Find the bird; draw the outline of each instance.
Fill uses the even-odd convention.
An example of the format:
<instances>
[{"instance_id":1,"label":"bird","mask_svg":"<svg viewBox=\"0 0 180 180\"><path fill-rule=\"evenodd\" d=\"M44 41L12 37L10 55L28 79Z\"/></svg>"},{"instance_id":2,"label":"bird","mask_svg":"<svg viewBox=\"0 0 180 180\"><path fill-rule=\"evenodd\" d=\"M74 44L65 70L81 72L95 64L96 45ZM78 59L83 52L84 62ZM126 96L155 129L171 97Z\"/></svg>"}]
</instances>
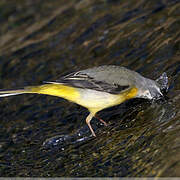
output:
<instances>
[{"instance_id":1,"label":"bird","mask_svg":"<svg viewBox=\"0 0 180 180\"><path fill-rule=\"evenodd\" d=\"M32 86L26 86L22 88L17 89L5 90L0 90L0 97L5 97L14 95L27 94L29 93L34 94L42 94L60 97L80 105L88 109L89 113L86 118L86 122L94 138L96 135L90 123L93 117L98 118L105 126L107 123L97 116L97 112L102 110L113 106L118 105L130 99L135 98L142 98L151 100L157 98L163 97L163 90L167 88L168 78L165 72L158 80L152 80L143 76L137 72L129 69L125 67L114 65L103 65L78 71L62 76L56 80L50 81L45 82L40 85Z\"/></svg>"}]
</instances>

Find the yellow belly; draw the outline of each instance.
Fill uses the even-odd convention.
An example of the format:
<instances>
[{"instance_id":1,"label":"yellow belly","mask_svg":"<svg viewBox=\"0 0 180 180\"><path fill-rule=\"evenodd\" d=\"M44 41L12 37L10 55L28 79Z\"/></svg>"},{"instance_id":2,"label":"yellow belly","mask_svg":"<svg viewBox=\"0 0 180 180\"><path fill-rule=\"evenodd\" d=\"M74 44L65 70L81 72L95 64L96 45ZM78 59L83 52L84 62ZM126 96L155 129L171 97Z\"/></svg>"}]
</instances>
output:
<instances>
[{"instance_id":1,"label":"yellow belly","mask_svg":"<svg viewBox=\"0 0 180 180\"><path fill-rule=\"evenodd\" d=\"M90 112L94 112L95 113L103 109L114 106L120 104L125 101L131 98L134 98L137 94L137 88L133 88L120 94L112 94L104 92L97 91L88 89L80 89L80 98L78 102L75 102L87 108Z\"/></svg>"},{"instance_id":2,"label":"yellow belly","mask_svg":"<svg viewBox=\"0 0 180 180\"><path fill-rule=\"evenodd\" d=\"M29 88L29 93L34 93L51 95L61 97L68 100L76 103L87 108L90 112L95 113L103 109L120 104L126 100L133 98L136 96L138 91L137 88L132 88L119 94L112 94L104 92L94 90L90 89L86 89L70 87L62 84L46 84L44 85L32 87L26 87Z\"/></svg>"}]
</instances>

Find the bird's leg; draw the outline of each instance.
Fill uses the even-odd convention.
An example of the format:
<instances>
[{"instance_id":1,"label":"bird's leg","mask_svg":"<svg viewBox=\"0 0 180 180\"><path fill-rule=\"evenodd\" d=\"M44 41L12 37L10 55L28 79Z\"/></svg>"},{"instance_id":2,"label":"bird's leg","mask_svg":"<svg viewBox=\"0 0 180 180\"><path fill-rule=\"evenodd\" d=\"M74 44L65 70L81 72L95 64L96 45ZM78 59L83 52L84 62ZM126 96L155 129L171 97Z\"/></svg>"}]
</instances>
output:
<instances>
[{"instance_id":1,"label":"bird's leg","mask_svg":"<svg viewBox=\"0 0 180 180\"><path fill-rule=\"evenodd\" d=\"M97 115L95 115L96 118L106 126L107 126L107 123L103 120Z\"/></svg>"},{"instance_id":2,"label":"bird's leg","mask_svg":"<svg viewBox=\"0 0 180 180\"><path fill-rule=\"evenodd\" d=\"M86 122L89 128L90 129L93 136L96 137L96 133L95 135L93 128L91 126L90 122L94 115L94 114L91 113L87 116L86 121Z\"/></svg>"}]
</instances>

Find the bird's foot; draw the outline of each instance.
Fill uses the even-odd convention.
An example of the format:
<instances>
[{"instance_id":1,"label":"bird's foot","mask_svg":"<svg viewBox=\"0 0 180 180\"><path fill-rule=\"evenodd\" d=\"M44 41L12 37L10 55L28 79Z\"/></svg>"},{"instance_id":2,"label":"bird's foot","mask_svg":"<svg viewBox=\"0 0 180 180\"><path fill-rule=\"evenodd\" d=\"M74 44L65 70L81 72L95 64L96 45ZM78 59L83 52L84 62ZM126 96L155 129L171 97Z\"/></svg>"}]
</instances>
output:
<instances>
[{"instance_id":1,"label":"bird's foot","mask_svg":"<svg viewBox=\"0 0 180 180\"><path fill-rule=\"evenodd\" d=\"M96 114L95 117L106 126L108 126L108 124L98 116Z\"/></svg>"}]
</instances>

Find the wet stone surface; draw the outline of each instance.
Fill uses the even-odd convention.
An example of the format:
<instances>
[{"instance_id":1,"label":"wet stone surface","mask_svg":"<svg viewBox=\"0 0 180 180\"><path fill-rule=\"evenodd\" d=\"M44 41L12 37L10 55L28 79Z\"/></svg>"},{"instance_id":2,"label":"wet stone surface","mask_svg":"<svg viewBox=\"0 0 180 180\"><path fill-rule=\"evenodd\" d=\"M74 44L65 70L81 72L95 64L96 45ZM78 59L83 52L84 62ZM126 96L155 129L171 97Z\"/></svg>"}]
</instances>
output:
<instances>
[{"instance_id":1,"label":"wet stone surface","mask_svg":"<svg viewBox=\"0 0 180 180\"><path fill-rule=\"evenodd\" d=\"M60 98L42 95L24 95L4 98L0 98L0 176L5 177L11 176L26 177L60 177L64 176L73 177L94 177L145 176L180 176L180 64L179 55L180 29L178 16L180 5L179 1L175 0L148 1L142 0L123 1L103 0L98 1L83 0L59 1L25 0L12 2L3 0L0 3L1 14L0 19L0 89L6 89L40 84L44 81L56 80L60 75L77 70L107 64L113 64L127 67L140 73L152 79L156 79L165 71L169 78L169 88L166 100L155 102L135 99L120 105L102 111L97 114L108 123L107 128L96 119L92 119L92 125L97 135L96 139L92 136L85 122L88 111L84 108Z\"/></svg>"}]
</instances>

